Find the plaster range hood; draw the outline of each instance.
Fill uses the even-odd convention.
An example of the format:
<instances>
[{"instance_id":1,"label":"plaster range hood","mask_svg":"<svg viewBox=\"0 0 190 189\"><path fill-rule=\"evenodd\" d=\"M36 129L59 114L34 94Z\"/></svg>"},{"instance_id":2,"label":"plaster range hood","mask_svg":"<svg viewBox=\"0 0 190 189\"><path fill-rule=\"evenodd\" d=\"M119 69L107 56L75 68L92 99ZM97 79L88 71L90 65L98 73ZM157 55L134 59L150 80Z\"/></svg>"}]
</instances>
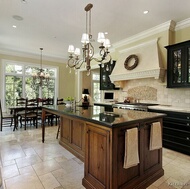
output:
<instances>
[{"instance_id":1,"label":"plaster range hood","mask_svg":"<svg viewBox=\"0 0 190 189\"><path fill-rule=\"evenodd\" d=\"M125 49L121 51L119 51L119 57L112 72L110 76L111 81L113 82L129 80L145 78L153 78L157 79L162 82L164 81L165 73L165 69L162 64L161 59L160 55L159 57L159 52L157 43L158 39L150 41L149 41L145 43ZM138 58L138 64L134 69L130 70L126 69L124 66L124 64L126 60L130 55L136 55ZM135 61L132 57L128 62L129 66L133 65Z\"/></svg>"}]
</instances>

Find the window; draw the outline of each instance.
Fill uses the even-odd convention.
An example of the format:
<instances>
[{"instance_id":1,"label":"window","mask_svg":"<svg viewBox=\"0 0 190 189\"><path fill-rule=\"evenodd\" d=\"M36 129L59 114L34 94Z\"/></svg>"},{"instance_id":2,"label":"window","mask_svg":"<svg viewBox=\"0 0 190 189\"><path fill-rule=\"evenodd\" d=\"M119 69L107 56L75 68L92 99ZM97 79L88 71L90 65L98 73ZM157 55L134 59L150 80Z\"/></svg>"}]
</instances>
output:
<instances>
[{"instance_id":1,"label":"window","mask_svg":"<svg viewBox=\"0 0 190 189\"><path fill-rule=\"evenodd\" d=\"M43 68L45 72L49 72L50 78L48 84L44 81L44 85L42 85L42 87L37 84L35 84L33 78L32 79L32 74L39 71L39 67L34 65L33 67L26 64L20 63L10 62L6 62L4 65L4 75L5 80L3 84L4 84L4 92L3 96L5 96L5 106L14 106L16 103L16 98L21 97L30 98L28 99L35 98L45 98L52 97L56 96L57 92L56 91L56 86L57 68Z\"/></svg>"},{"instance_id":2,"label":"window","mask_svg":"<svg viewBox=\"0 0 190 189\"><path fill-rule=\"evenodd\" d=\"M99 102L101 101L101 97L100 84L100 74L96 72L92 72L92 98L94 102Z\"/></svg>"}]
</instances>

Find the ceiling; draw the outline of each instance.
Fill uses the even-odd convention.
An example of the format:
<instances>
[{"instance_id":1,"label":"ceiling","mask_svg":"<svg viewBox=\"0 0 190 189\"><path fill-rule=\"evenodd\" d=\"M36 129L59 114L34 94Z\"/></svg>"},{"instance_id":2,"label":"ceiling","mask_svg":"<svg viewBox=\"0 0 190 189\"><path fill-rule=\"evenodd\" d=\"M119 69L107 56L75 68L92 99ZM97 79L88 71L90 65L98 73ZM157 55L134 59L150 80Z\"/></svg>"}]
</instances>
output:
<instances>
[{"instance_id":1,"label":"ceiling","mask_svg":"<svg viewBox=\"0 0 190 189\"><path fill-rule=\"evenodd\" d=\"M67 58L68 54L67 52L69 44L73 44L76 47L82 47L80 42L82 34L85 32L85 14L84 7L89 3L93 3L92 14L92 34L95 41L93 44L98 47L96 42L98 32L108 32L107 36L110 40L113 46L116 43L139 33L143 31L154 27L170 20L177 22L184 20L190 17L189 6L190 8L190 1L184 0L116 0L93 0L89 1L85 0L0 0L0 52L7 52L11 53L15 52L39 56L40 52L39 48L44 47L43 55L49 57L57 58L63 60ZM146 10L150 11L147 15L142 13ZM18 26L15 28L11 27L14 25ZM16 14L16 19L12 17ZM20 16L24 19L19 20Z\"/></svg>"}]
</instances>

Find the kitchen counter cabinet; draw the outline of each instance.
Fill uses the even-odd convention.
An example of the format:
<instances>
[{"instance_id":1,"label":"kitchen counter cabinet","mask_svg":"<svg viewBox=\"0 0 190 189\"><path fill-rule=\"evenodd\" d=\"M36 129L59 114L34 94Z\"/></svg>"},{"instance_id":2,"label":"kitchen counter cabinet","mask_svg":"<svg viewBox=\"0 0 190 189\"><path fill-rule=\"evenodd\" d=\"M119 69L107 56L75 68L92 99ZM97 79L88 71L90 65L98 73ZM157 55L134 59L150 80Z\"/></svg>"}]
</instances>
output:
<instances>
[{"instance_id":1,"label":"kitchen counter cabinet","mask_svg":"<svg viewBox=\"0 0 190 189\"><path fill-rule=\"evenodd\" d=\"M190 41L187 41L183 42L165 47L167 50L167 87L170 88L190 87Z\"/></svg>"},{"instance_id":2,"label":"kitchen counter cabinet","mask_svg":"<svg viewBox=\"0 0 190 189\"><path fill-rule=\"evenodd\" d=\"M55 107L43 107L43 118L46 112L51 112L60 116L61 118L61 131L60 144L65 147L72 153L84 161L84 177L82 180L83 186L88 189L115 189L119 188L126 189L131 189L135 188L144 189L155 181L164 174L162 166L162 149L150 151L149 148L150 132L151 124L158 121L162 124L162 119L165 115L164 114L127 110L114 109L114 112L104 112L103 107L97 110L94 106L87 109L78 108L73 110L72 109L62 108L54 106ZM136 166L126 169L123 168L125 143L125 131L134 127L138 127L138 139L140 163ZM112 122L106 120L105 116L113 116ZM43 138L45 135L45 127L43 124L42 129L44 131ZM103 119L102 118L101 114L105 114ZM44 143L44 138L41 139Z\"/></svg>"},{"instance_id":3,"label":"kitchen counter cabinet","mask_svg":"<svg viewBox=\"0 0 190 189\"><path fill-rule=\"evenodd\" d=\"M163 113L167 115L167 116L163 118L163 146L170 149L183 153L190 155L190 113L177 112L173 111L167 111L151 109L150 111L153 112Z\"/></svg>"},{"instance_id":4,"label":"kitchen counter cabinet","mask_svg":"<svg viewBox=\"0 0 190 189\"><path fill-rule=\"evenodd\" d=\"M86 188L90 189L94 188L101 189L105 188L112 189L122 188L125 189L130 189L137 188L142 189L147 187L156 180L164 174L162 167L162 149L158 150L150 151L149 149L150 127L153 120L142 123L133 124L119 128L110 129L106 127L101 127L87 122L86 133L86 145L87 147L85 153L85 176L83 179L83 184ZM126 169L123 168L123 164L125 144L125 131L129 128L133 128L138 126L139 130L139 147L140 163L136 166ZM153 121L162 121L158 119Z\"/></svg>"},{"instance_id":5,"label":"kitchen counter cabinet","mask_svg":"<svg viewBox=\"0 0 190 189\"><path fill-rule=\"evenodd\" d=\"M61 119L61 126L60 137L60 141L59 141L61 145L71 152L77 157L83 161L84 161L85 143L84 138L85 130L85 126L84 122L77 119L70 119L70 118L66 116L62 116Z\"/></svg>"}]
</instances>

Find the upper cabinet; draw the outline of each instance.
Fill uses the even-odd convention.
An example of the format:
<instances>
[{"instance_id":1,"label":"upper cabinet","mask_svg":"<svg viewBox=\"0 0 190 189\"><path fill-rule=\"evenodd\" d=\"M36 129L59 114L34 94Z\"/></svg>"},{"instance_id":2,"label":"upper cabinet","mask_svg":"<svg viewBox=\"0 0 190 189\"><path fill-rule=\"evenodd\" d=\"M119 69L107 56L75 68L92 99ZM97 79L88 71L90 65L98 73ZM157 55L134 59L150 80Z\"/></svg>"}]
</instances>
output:
<instances>
[{"instance_id":1,"label":"upper cabinet","mask_svg":"<svg viewBox=\"0 0 190 189\"><path fill-rule=\"evenodd\" d=\"M117 61L111 61L103 64L99 64L100 68L100 90L111 90L118 89L114 87L116 86L111 82L109 75L111 74L116 62Z\"/></svg>"},{"instance_id":2,"label":"upper cabinet","mask_svg":"<svg viewBox=\"0 0 190 189\"><path fill-rule=\"evenodd\" d=\"M187 41L165 47L167 50L167 87L170 88L180 88L190 87L190 40L188 41Z\"/></svg>"}]
</instances>

